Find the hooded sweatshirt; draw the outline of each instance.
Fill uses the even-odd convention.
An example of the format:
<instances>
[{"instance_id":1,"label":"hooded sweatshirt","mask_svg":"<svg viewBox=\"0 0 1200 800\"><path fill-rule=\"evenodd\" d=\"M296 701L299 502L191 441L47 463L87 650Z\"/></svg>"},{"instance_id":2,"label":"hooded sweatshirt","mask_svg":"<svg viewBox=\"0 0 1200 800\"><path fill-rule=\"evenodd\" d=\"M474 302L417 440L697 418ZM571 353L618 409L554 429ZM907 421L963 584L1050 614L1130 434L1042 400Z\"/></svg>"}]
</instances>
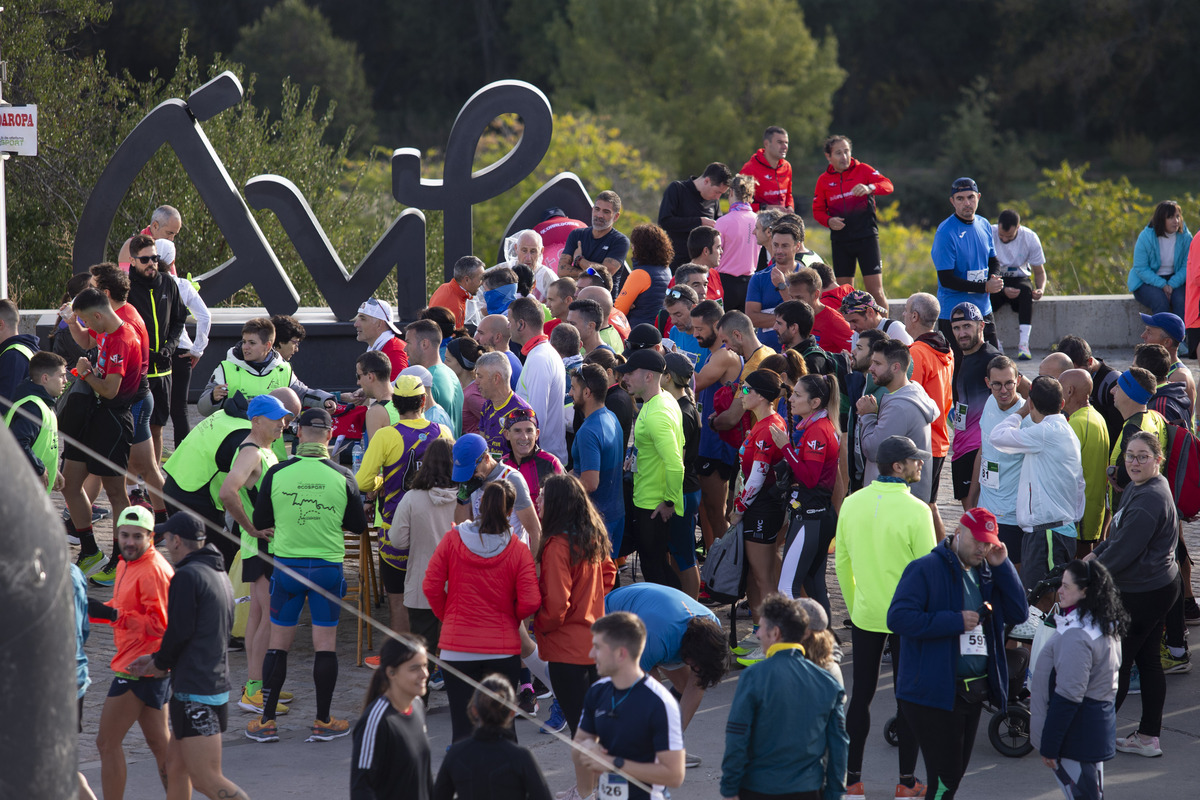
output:
<instances>
[{"instance_id":1,"label":"hooded sweatshirt","mask_svg":"<svg viewBox=\"0 0 1200 800\"><path fill-rule=\"evenodd\" d=\"M30 357L22 349L35 353L40 349L38 336L26 334L16 334L0 343L0 399L6 401L2 410L7 411L7 405L13 397L17 387L22 381L28 378Z\"/></svg>"},{"instance_id":2,"label":"hooded sweatshirt","mask_svg":"<svg viewBox=\"0 0 1200 800\"><path fill-rule=\"evenodd\" d=\"M864 414L860 419L860 439L866 462L863 483L869 483L879 476L879 470L875 460L879 445L891 435L901 435L910 438L920 450L930 451L931 442L931 423L938 415L938 408L919 383L909 382L904 386L884 396L880 402L879 414ZM928 501L931 487L932 473L931 465L926 464L922 471L920 482L912 485L912 495L924 501Z\"/></svg>"},{"instance_id":3,"label":"hooded sweatshirt","mask_svg":"<svg viewBox=\"0 0 1200 800\"><path fill-rule=\"evenodd\" d=\"M1157 387L1156 392L1148 402L1146 407L1160 413L1169 423L1192 429L1193 408L1191 402L1187 395L1185 384L1178 382L1165 382Z\"/></svg>"},{"instance_id":4,"label":"hooded sweatshirt","mask_svg":"<svg viewBox=\"0 0 1200 800\"><path fill-rule=\"evenodd\" d=\"M311 389L297 378L289 366L282 368L276 366L283 359L277 350L272 349L264 360L257 362L249 362L244 359L240 342L228 351L226 360L234 363L239 367L257 376L263 376L278 368L282 374L287 376L288 381L287 386L295 391L304 407L315 407L323 405L326 400L333 397L330 393L315 389ZM223 361L213 372L197 403L197 408L202 415L208 416L221 407L225 401L213 401L212 393L216 386L228 383Z\"/></svg>"},{"instance_id":5,"label":"hooded sweatshirt","mask_svg":"<svg viewBox=\"0 0 1200 800\"><path fill-rule=\"evenodd\" d=\"M209 543L180 560L170 585L168 599L169 621L160 646L153 659L156 668L172 671L172 688L176 696L185 695L213 696L227 693L230 688L227 649L234 618L234 603L232 587L224 567L224 560L213 544Z\"/></svg>"},{"instance_id":6,"label":"hooded sweatshirt","mask_svg":"<svg viewBox=\"0 0 1200 800\"><path fill-rule=\"evenodd\" d=\"M940 331L932 331L918 337L909 349L913 364L912 380L922 385L928 395L938 407L939 413L932 425L932 455L943 458L949 453L949 435L947 416L952 406L953 356L950 346Z\"/></svg>"},{"instance_id":7,"label":"hooded sweatshirt","mask_svg":"<svg viewBox=\"0 0 1200 800\"><path fill-rule=\"evenodd\" d=\"M188 314L187 309L183 304L176 281L168 273L156 272L152 278L147 278L136 269L129 269L130 287L128 301L139 313L147 327L149 354L148 372L150 377L162 377L171 373L171 356L177 348Z\"/></svg>"},{"instance_id":8,"label":"hooded sweatshirt","mask_svg":"<svg viewBox=\"0 0 1200 800\"><path fill-rule=\"evenodd\" d=\"M429 490L410 490L404 494L393 515L388 537L394 548L409 552L405 580L404 603L407 608L426 609L430 607L422 589L422 581L436 547L453 526L457 495L457 489L436 487Z\"/></svg>"},{"instance_id":9,"label":"hooded sweatshirt","mask_svg":"<svg viewBox=\"0 0 1200 800\"><path fill-rule=\"evenodd\" d=\"M159 647L168 623L168 591L175 571L152 543L142 556L131 562L122 557L118 563L112 599L106 605L115 610L115 615L109 613L95 601L89 601L89 616L92 621L112 625L116 650L110 665L114 672L124 673L130 662L138 657Z\"/></svg>"}]
</instances>

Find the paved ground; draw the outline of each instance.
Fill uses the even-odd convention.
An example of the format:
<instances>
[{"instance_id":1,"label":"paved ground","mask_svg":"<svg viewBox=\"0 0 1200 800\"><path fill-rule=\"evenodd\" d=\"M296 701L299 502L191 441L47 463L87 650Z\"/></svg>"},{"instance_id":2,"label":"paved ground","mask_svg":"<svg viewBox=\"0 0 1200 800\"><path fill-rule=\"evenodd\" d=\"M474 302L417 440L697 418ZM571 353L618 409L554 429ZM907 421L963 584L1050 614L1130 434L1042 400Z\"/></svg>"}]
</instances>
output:
<instances>
[{"instance_id":1,"label":"paved ground","mask_svg":"<svg viewBox=\"0 0 1200 800\"><path fill-rule=\"evenodd\" d=\"M310 671L312 649L306 617L289 661L289 690L296 694L291 714L280 718L281 743L260 745L245 738L242 731L251 716L231 706L229 731L224 735L224 772L254 797L347 797L351 745L349 737L326 743L304 743L315 706ZM1200 773L1193 759L1200 757L1200 673L1168 677L1168 694L1162 739L1163 759L1148 759L1122 754L1108 764L1107 782L1113 797L1195 797L1195 782ZM1050 800L1063 796L1035 753L1020 759L1004 758L989 744L983 723L962 795L977 798L1024 798ZM717 797L726 717L739 674L734 672L708 693L685 736L688 750L703 757L703 765L688 772L684 785L670 794L679 800ZM80 767L99 795L99 762L93 739L111 675L107 664L113 653L111 633L96 625L88 646L94 684L85 701L84 733L79 736ZM897 751L883 741L882 726L895 710L890 671L886 664L873 707L875 713L864 761L864 777L869 798L890 798L897 772ZM354 719L360 710L370 670L353 666L355 627L344 619L338 635L342 667L332 713ZM566 791L574 782L566 746L523 721L518 723L519 740L537 756L552 791ZM162 791L150 754L136 728L126 739L129 765L127 798L160 798ZM432 695L428 725L436 770L450 741L450 723L444 694L436 691ZM1135 728L1140 711L1139 697L1132 696L1118 715L1118 729L1125 733ZM830 561L828 579L837 625L847 616ZM961 511L948 495L946 483L939 503L944 519L955 520ZM235 652L229 657L234 682L245 680L245 653ZM1191 552L1200 552L1200 522L1184 527ZM853 653L847 642L843 667L849 692ZM104 548L111 542L111 527L106 521L96 527ZM1128 365L1127 357L1105 357L1117 369ZM109 590L91 588L92 597L107 598ZM376 608L374 618L386 621L386 609ZM924 765L918 765L917 776L924 777ZM545 720L549 708L544 706L539 716ZM718 610L723 621L728 619L727 610Z\"/></svg>"}]
</instances>

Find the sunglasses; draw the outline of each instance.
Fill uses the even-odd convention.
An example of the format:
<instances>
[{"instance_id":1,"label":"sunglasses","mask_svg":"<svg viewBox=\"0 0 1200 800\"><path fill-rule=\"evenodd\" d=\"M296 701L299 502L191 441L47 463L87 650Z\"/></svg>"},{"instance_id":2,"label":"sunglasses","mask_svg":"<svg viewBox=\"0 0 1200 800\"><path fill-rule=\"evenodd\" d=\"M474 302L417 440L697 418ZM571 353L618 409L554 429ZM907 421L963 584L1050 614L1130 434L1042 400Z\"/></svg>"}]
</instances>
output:
<instances>
[{"instance_id":1,"label":"sunglasses","mask_svg":"<svg viewBox=\"0 0 1200 800\"><path fill-rule=\"evenodd\" d=\"M151 263L157 263L161 260L158 254L148 256L134 256L133 259L144 265Z\"/></svg>"},{"instance_id":2,"label":"sunglasses","mask_svg":"<svg viewBox=\"0 0 1200 800\"><path fill-rule=\"evenodd\" d=\"M753 390L748 385L743 385L741 388L741 392L743 395L747 395Z\"/></svg>"},{"instance_id":3,"label":"sunglasses","mask_svg":"<svg viewBox=\"0 0 1200 800\"><path fill-rule=\"evenodd\" d=\"M503 427L507 428L518 423L527 421L532 422L537 425L536 413L530 409L519 408L505 414L502 418Z\"/></svg>"},{"instance_id":4,"label":"sunglasses","mask_svg":"<svg viewBox=\"0 0 1200 800\"><path fill-rule=\"evenodd\" d=\"M592 267L586 269L584 274L591 276L599 276L599 271Z\"/></svg>"},{"instance_id":5,"label":"sunglasses","mask_svg":"<svg viewBox=\"0 0 1200 800\"><path fill-rule=\"evenodd\" d=\"M666 297L675 300L679 300L684 298L684 294L677 288L672 288L667 290Z\"/></svg>"}]
</instances>

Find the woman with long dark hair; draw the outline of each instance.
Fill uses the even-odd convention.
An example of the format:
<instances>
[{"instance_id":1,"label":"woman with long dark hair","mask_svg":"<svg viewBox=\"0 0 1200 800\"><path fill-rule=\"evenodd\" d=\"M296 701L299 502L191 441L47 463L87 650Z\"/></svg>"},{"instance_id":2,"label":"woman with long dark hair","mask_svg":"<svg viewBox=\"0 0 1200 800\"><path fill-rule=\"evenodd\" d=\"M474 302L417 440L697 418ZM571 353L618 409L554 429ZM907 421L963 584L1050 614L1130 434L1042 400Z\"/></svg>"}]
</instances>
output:
<instances>
[{"instance_id":1,"label":"woman with long dark hair","mask_svg":"<svg viewBox=\"0 0 1200 800\"><path fill-rule=\"evenodd\" d=\"M539 655L547 662L553 691L570 731L574 736L587 690L598 678L594 662L590 656L592 642L591 625L604 614L604 596L613 588L617 569L610 556L611 546L603 519L593 505L579 480L572 475L554 475L547 480L542 493L543 537L538 559L541 568L539 582L543 601L533 620Z\"/></svg>"},{"instance_id":2,"label":"woman with long dark hair","mask_svg":"<svg viewBox=\"0 0 1200 800\"><path fill-rule=\"evenodd\" d=\"M838 470L840 430L839 423L840 396L836 378L831 375L805 375L798 379L789 402L789 420L797 420L790 438L782 429L771 429L774 444L781 447L795 482L788 497L792 510L792 519L786 539L778 589L790 598L800 596L801 590L821 604L827 615L831 614L826 583L826 564L829 546L837 528L837 515L832 501Z\"/></svg>"},{"instance_id":3,"label":"woman with long dark hair","mask_svg":"<svg viewBox=\"0 0 1200 800\"><path fill-rule=\"evenodd\" d=\"M1074 560L1067 565L1059 592L1060 613L1056 618L1055 631L1038 657L1031 687L1031 739L1069 797L1101 798L1103 788L1103 762L1115 757L1116 717L1114 702L1120 658L1120 642L1131 622L1109 571L1098 561Z\"/></svg>"},{"instance_id":4,"label":"woman with long dark hair","mask_svg":"<svg viewBox=\"0 0 1200 800\"><path fill-rule=\"evenodd\" d=\"M753 416L755 422L739 452L744 485L743 491L736 497L732 525L742 520L744 544L749 571L747 586L747 600L755 621L754 632L758 629L758 606L779 580L780 561L776 540L785 520L786 510L777 481L775 465L784 459L782 449L775 442L771 432L772 428L784 429L784 421L773 408L782 391L780 375L772 371L759 369L745 377L741 391L743 408ZM745 658L738 660L748 665L766 657L760 644L748 655L746 645L739 645Z\"/></svg>"},{"instance_id":5,"label":"woman with long dark hair","mask_svg":"<svg viewBox=\"0 0 1200 800\"><path fill-rule=\"evenodd\" d=\"M489 483L484 487L477 520L465 521L450 530L436 548L425 573L423 589L433 612L442 622L440 643L442 663L477 681L489 673L497 672L509 679L515 691L520 679L522 641L519 631L520 622L540 608L541 600L533 559L528 547L515 536L509 522L515 501L515 490L507 480ZM449 701L454 742L468 737L471 731L467 710L473 687L449 669L444 671L446 693Z\"/></svg>"},{"instance_id":6,"label":"woman with long dark hair","mask_svg":"<svg viewBox=\"0 0 1200 800\"><path fill-rule=\"evenodd\" d=\"M395 797L429 800L433 786L428 736L426 730L425 707L420 698L425 692L429 673L425 647L420 638L409 634L399 634L386 641L381 649L380 666L371 676L361 716L353 729L351 771L351 800L373 800Z\"/></svg>"},{"instance_id":7,"label":"woman with long dark hair","mask_svg":"<svg viewBox=\"0 0 1200 800\"><path fill-rule=\"evenodd\" d=\"M512 741L515 695L504 676L492 673L480 681L481 685L501 699L495 699L477 688L471 699L468 712L475 727L470 738L456 743L450 747L438 773L433 795L436 800L550 800L551 795L540 767L530 752Z\"/></svg>"},{"instance_id":8,"label":"woman with long dark hair","mask_svg":"<svg viewBox=\"0 0 1200 800\"><path fill-rule=\"evenodd\" d=\"M1151 314L1171 312L1183 319L1187 316L1185 307L1187 275L1187 262L1192 236L1183 219L1181 208L1177 202L1169 200L1159 203L1149 224L1141 231L1135 244L1133 263L1127 281L1128 289L1140 303L1148 308Z\"/></svg>"},{"instance_id":9,"label":"woman with long dark hair","mask_svg":"<svg viewBox=\"0 0 1200 800\"><path fill-rule=\"evenodd\" d=\"M1108 539L1098 545L1084 560L1098 559L1110 572L1130 619L1129 629L1121 640L1121 661L1115 707L1119 711L1128 693L1132 666L1136 663L1140 674L1142 711L1138 729L1129 736L1116 739L1116 750L1150 757L1161 756L1159 737L1166 692L1166 685L1160 654L1160 647L1166 616L1180 594L1181 584L1175 554L1178 538L1178 518L1170 486L1160 470L1163 459L1161 445L1156 434L1140 431L1128 437L1124 456L1125 466L1130 478L1113 519Z\"/></svg>"}]
</instances>

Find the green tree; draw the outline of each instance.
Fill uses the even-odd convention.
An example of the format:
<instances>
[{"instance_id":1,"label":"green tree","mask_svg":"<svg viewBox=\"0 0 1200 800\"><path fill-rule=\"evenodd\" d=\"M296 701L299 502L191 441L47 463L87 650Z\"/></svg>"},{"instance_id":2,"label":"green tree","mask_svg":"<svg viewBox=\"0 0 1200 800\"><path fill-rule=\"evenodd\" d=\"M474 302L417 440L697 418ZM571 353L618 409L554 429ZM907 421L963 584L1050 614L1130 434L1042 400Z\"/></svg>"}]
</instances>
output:
<instances>
[{"instance_id":1,"label":"green tree","mask_svg":"<svg viewBox=\"0 0 1200 800\"><path fill-rule=\"evenodd\" d=\"M326 143L337 144L348 132L367 147L374 145L372 96L363 67L363 61L353 43L335 37L329 23L321 13L301 0L284 0L266 11L259 20L241 30L240 39L230 55L233 61L244 65L249 73L257 74L259 79L258 104L276 115L280 114L283 102L282 87L286 80L298 85L302 96L307 96L314 87L319 87L334 100L338 109L326 131Z\"/></svg>"},{"instance_id":2,"label":"green tree","mask_svg":"<svg viewBox=\"0 0 1200 800\"><path fill-rule=\"evenodd\" d=\"M607 120L585 113L555 115L553 139L549 150L536 170L508 193L473 207L473 251L490 264L494 258L507 225L520 206L546 182L561 172L570 171L578 175L593 198L601 191L611 188L622 198L623 213L616 227L627 234L637 224L654 221L648 214L656 213L660 190L667 180L666 173L657 165L646 161L638 148L630 144L622 131ZM510 115L498 119L489 133L481 139L478 158L481 166L493 163L509 151L520 137L521 124Z\"/></svg>"},{"instance_id":3,"label":"green tree","mask_svg":"<svg viewBox=\"0 0 1200 800\"><path fill-rule=\"evenodd\" d=\"M550 38L558 45L556 103L611 114L617 121L642 120L652 137L664 143L649 156L680 174L696 173L709 161L725 161L736 169L756 149L767 124L783 125L797 151L815 147L828 130L833 96L846 77L837 63L837 44L831 36L813 39L796 4L790 0L614 0L604 3L569 0L564 21L550 28Z\"/></svg>"}]
</instances>

